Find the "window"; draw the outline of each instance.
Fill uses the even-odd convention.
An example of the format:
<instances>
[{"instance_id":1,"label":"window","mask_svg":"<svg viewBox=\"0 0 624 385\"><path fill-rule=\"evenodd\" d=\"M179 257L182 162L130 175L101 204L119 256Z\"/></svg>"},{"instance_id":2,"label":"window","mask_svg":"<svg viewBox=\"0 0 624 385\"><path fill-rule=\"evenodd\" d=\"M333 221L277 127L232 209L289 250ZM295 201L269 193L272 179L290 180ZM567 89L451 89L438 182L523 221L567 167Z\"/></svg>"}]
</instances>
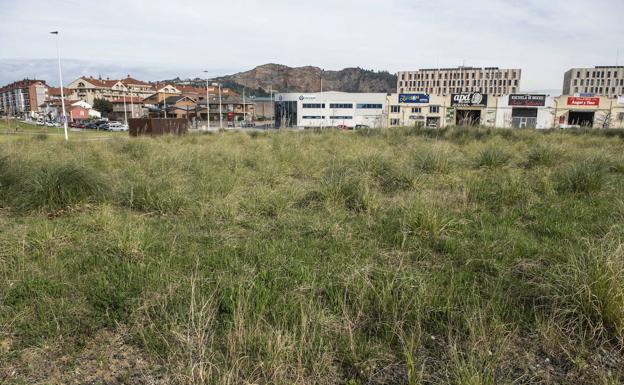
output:
<instances>
[{"instance_id":1,"label":"window","mask_svg":"<svg viewBox=\"0 0 624 385\"><path fill-rule=\"evenodd\" d=\"M440 110L440 106L429 106L429 112L432 113L439 113Z\"/></svg>"},{"instance_id":2,"label":"window","mask_svg":"<svg viewBox=\"0 0 624 385\"><path fill-rule=\"evenodd\" d=\"M399 113L400 111L400 106L396 105L392 106L391 107L391 113Z\"/></svg>"},{"instance_id":3,"label":"window","mask_svg":"<svg viewBox=\"0 0 624 385\"><path fill-rule=\"evenodd\" d=\"M391 118L390 123L392 126L396 126L399 125L399 119L392 119Z\"/></svg>"},{"instance_id":4,"label":"window","mask_svg":"<svg viewBox=\"0 0 624 385\"><path fill-rule=\"evenodd\" d=\"M412 113L421 113L421 108L419 107L413 107L411 110Z\"/></svg>"},{"instance_id":5,"label":"window","mask_svg":"<svg viewBox=\"0 0 624 385\"><path fill-rule=\"evenodd\" d=\"M383 108L382 104L357 104L357 108L360 109L383 109Z\"/></svg>"},{"instance_id":6,"label":"window","mask_svg":"<svg viewBox=\"0 0 624 385\"><path fill-rule=\"evenodd\" d=\"M353 104L330 104L330 108L333 109L351 109L353 108Z\"/></svg>"},{"instance_id":7,"label":"window","mask_svg":"<svg viewBox=\"0 0 624 385\"><path fill-rule=\"evenodd\" d=\"M304 109L312 109L317 108L315 109L321 108L325 108L325 104L323 103L324 104L317 103L319 104L311 103L304 103L303 106Z\"/></svg>"},{"instance_id":8,"label":"window","mask_svg":"<svg viewBox=\"0 0 624 385\"><path fill-rule=\"evenodd\" d=\"M326 117L322 116L304 116L301 118L306 119L323 119Z\"/></svg>"},{"instance_id":9,"label":"window","mask_svg":"<svg viewBox=\"0 0 624 385\"><path fill-rule=\"evenodd\" d=\"M330 119L335 120L349 120L354 118L351 116L330 116Z\"/></svg>"}]
</instances>

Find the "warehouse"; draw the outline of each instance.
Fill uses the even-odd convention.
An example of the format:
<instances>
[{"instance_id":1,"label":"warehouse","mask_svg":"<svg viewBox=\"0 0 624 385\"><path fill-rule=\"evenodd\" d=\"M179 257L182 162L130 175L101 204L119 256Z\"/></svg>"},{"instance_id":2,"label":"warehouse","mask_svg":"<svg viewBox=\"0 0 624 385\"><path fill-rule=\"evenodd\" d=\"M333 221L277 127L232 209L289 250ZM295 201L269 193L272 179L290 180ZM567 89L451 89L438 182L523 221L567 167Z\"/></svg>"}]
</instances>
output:
<instances>
[{"instance_id":1,"label":"warehouse","mask_svg":"<svg viewBox=\"0 0 624 385\"><path fill-rule=\"evenodd\" d=\"M503 128L525 128L548 129L552 127L554 116L554 101L551 97L541 94L513 94L500 97L497 101L496 120L496 126Z\"/></svg>"},{"instance_id":2,"label":"warehouse","mask_svg":"<svg viewBox=\"0 0 624 385\"><path fill-rule=\"evenodd\" d=\"M490 99L487 94L483 94L479 92L467 92L458 94L452 94L450 100L450 108L447 115L450 124L465 126L494 125L495 109L488 109L488 100Z\"/></svg>"},{"instance_id":3,"label":"warehouse","mask_svg":"<svg viewBox=\"0 0 624 385\"><path fill-rule=\"evenodd\" d=\"M310 128L324 127L359 128L379 128L384 126L387 109L386 99L387 93L349 93L332 91L320 93L284 93L276 95L275 110L275 127L287 127Z\"/></svg>"}]
</instances>

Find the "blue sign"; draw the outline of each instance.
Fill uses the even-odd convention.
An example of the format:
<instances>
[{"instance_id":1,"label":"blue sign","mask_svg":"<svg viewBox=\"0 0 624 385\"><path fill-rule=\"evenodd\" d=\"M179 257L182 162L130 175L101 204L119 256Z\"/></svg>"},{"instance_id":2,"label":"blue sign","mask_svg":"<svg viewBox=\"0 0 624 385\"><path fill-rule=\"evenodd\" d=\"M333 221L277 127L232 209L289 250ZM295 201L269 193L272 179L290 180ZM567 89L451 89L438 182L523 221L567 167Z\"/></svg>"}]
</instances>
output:
<instances>
[{"instance_id":1,"label":"blue sign","mask_svg":"<svg viewBox=\"0 0 624 385\"><path fill-rule=\"evenodd\" d=\"M427 94L399 94L399 103L417 103L422 104L429 103L429 95Z\"/></svg>"}]
</instances>

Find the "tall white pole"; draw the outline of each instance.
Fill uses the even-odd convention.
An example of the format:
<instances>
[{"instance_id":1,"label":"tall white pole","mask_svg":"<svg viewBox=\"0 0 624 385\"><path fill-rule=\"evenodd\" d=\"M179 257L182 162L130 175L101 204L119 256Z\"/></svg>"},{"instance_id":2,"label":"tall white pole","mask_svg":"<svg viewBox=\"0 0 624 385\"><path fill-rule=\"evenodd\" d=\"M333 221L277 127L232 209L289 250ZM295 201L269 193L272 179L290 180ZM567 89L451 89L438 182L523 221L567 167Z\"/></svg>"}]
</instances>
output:
<instances>
[{"instance_id":1,"label":"tall white pole","mask_svg":"<svg viewBox=\"0 0 624 385\"><path fill-rule=\"evenodd\" d=\"M246 119L246 113L245 96L245 89L243 86L243 120L245 123Z\"/></svg>"},{"instance_id":2,"label":"tall white pole","mask_svg":"<svg viewBox=\"0 0 624 385\"><path fill-rule=\"evenodd\" d=\"M64 136L66 141L68 141L68 128L66 112L64 99L64 95L61 64L60 51L59 34L58 30L50 33L57 36L56 42L58 62L59 75L61 95L62 110L64 126Z\"/></svg>"},{"instance_id":3,"label":"tall white pole","mask_svg":"<svg viewBox=\"0 0 624 385\"><path fill-rule=\"evenodd\" d=\"M130 96L131 112L131 118L134 118L134 111L133 100L132 91L129 90Z\"/></svg>"},{"instance_id":4,"label":"tall white pole","mask_svg":"<svg viewBox=\"0 0 624 385\"><path fill-rule=\"evenodd\" d=\"M321 68L320 81L320 98L321 98L320 102L321 112L321 128L324 128L325 117L324 115L325 111L323 103L323 79L322 74L323 76L323 71Z\"/></svg>"},{"instance_id":5,"label":"tall white pole","mask_svg":"<svg viewBox=\"0 0 624 385\"><path fill-rule=\"evenodd\" d=\"M223 123L222 110L222 86L220 82L219 84L219 108L220 124L220 128L222 131L223 127Z\"/></svg>"},{"instance_id":6,"label":"tall white pole","mask_svg":"<svg viewBox=\"0 0 624 385\"><path fill-rule=\"evenodd\" d=\"M272 109L271 113L272 111L271 119L272 117L272 124L276 126L275 123L275 106L273 100L273 95L272 84L270 87L270 104Z\"/></svg>"}]
</instances>

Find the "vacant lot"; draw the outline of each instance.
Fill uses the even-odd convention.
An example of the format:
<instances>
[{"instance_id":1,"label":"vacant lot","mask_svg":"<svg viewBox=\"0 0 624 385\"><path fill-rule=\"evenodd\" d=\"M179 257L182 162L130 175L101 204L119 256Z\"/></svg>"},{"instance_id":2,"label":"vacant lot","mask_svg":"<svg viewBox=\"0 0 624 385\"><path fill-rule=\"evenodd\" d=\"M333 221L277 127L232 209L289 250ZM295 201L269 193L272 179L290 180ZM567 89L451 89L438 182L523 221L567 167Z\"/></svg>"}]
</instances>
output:
<instances>
[{"instance_id":1,"label":"vacant lot","mask_svg":"<svg viewBox=\"0 0 624 385\"><path fill-rule=\"evenodd\" d=\"M383 133L234 133L177 138L64 142L38 134L0 142L0 383L34 384L424 384L618 384L624 381L624 147L623 134L471 130L425 131L399 129Z\"/></svg>"}]
</instances>

